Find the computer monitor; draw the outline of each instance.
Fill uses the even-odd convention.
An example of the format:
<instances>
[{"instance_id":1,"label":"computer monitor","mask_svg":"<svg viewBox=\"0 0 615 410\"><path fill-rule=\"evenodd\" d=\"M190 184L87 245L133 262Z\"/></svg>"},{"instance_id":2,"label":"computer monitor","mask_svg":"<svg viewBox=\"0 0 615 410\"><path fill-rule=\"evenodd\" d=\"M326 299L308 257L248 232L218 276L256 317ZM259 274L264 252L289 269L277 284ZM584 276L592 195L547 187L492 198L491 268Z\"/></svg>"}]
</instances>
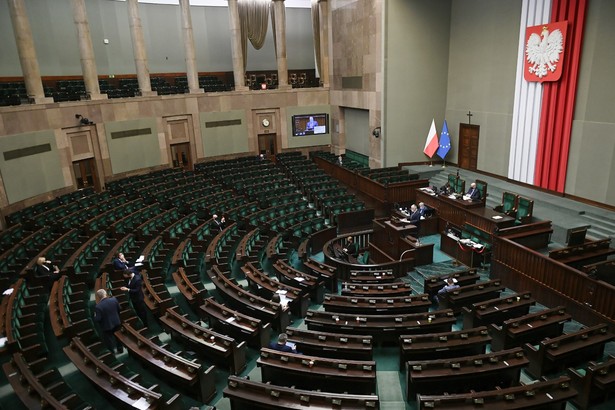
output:
<instances>
[{"instance_id":1,"label":"computer monitor","mask_svg":"<svg viewBox=\"0 0 615 410\"><path fill-rule=\"evenodd\" d=\"M566 243L568 247L581 245L585 243L586 235L589 226L583 226L579 227L571 228L567 230Z\"/></svg>"}]
</instances>

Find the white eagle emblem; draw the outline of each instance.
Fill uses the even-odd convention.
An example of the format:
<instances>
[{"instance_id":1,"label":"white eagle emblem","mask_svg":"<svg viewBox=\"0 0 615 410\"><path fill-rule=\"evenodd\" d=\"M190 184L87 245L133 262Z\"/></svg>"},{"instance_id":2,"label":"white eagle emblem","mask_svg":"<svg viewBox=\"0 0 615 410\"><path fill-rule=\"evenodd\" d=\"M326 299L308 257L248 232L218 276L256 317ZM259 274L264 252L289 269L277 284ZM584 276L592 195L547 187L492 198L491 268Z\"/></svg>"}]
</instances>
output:
<instances>
[{"instance_id":1,"label":"white eagle emblem","mask_svg":"<svg viewBox=\"0 0 615 410\"><path fill-rule=\"evenodd\" d=\"M556 63L559 62L560 55L563 50L563 34L559 28L550 33L545 26L542 31L542 37L535 33L531 34L527 42L526 49L527 60L532 66L528 68L529 73L535 74L539 78L546 76L549 71L554 72L556 69Z\"/></svg>"}]
</instances>

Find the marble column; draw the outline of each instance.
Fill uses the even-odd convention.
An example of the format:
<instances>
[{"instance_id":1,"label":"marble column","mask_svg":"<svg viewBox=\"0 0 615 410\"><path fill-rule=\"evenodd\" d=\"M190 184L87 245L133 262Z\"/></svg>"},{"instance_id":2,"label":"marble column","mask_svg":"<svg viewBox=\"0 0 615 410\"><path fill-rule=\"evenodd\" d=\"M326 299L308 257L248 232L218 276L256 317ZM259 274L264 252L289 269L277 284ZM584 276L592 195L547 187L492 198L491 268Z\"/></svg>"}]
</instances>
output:
<instances>
[{"instance_id":1,"label":"marble column","mask_svg":"<svg viewBox=\"0 0 615 410\"><path fill-rule=\"evenodd\" d=\"M19 57L27 93L30 100L35 103L53 103L53 98L45 98L44 91L40 71L30 25L25 6L25 0L8 0L10 17L11 19Z\"/></svg>"},{"instance_id":2,"label":"marble column","mask_svg":"<svg viewBox=\"0 0 615 410\"><path fill-rule=\"evenodd\" d=\"M194 94L204 92L204 90L199 88L198 73L196 62L196 56L195 52L193 31L189 0L181 0L179 1L181 12L182 28L184 44L185 56L187 71L187 77L189 93Z\"/></svg>"},{"instance_id":3,"label":"marble column","mask_svg":"<svg viewBox=\"0 0 615 410\"><path fill-rule=\"evenodd\" d=\"M329 7L328 0L318 0L320 23L320 52L321 68L320 77L323 87L329 87L329 11Z\"/></svg>"},{"instance_id":4,"label":"marble column","mask_svg":"<svg viewBox=\"0 0 615 410\"><path fill-rule=\"evenodd\" d=\"M290 88L288 81L288 69L286 53L286 29L285 6L284 0L273 0L274 13L275 19L275 27L276 55L278 74L278 89L286 89Z\"/></svg>"},{"instance_id":5,"label":"marble column","mask_svg":"<svg viewBox=\"0 0 615 410\"><path fill-rule=\"evenodd\" d=\"M234 75L235 91L243 91L248 89L245 85L245 72L241 41L241 27L238 6L238 0L228 0L229 13L231 37L232 49L233 69Z\"/></svg>"},{"instance_id":6,"label":"marble column","mask_svg":"<svg viewBox=\"0 0 615 410\"><path fill-rule=\"evenodd\" d=\"M158 94L151 90L151 84L148 66L147 53L145 45L139 13L137 0L127 0L128 5L129 19L134 56L139 88L142 96L150 96Z\"/></svg>"},{"instance_id":7,"label":"marble column","mask_svg":"<svg viewBox=\"0 0 615 410\"><path fill-rule=\"evenodd\" d=\"M90 100L99 100L108 98L106 94L101 94L98 80L98 76L95 58L91 38L85 3L85 0L72 0L74 20L77 30L82 70L87 95Z\"/></svg>"}]
</instances>

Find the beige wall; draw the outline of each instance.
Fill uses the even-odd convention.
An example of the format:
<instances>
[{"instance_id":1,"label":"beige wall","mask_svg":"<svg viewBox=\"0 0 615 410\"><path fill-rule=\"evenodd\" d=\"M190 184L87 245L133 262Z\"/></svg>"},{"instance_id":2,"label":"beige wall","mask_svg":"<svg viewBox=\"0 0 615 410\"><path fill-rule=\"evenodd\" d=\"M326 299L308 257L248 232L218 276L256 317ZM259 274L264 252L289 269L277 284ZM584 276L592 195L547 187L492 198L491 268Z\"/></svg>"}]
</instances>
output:
<instances>
[{"instance_id":1,"label":"beige wall","mask_svg":"<svg viewBox=\"0 0 615 410\"><path fill-rule=\"evenodd\" d=\"M383 73L383 58L382 39L384 4L389 1L377 0L332 0L330 6L331 46L330 44L331 100L334 132L332 138L333 151L339 153L344 151L346 143L346 125L342 107L355 108L369 111L369 123L365 132L369 139L370 167L382 167L382 138L377 139L371 136L371 130L382 125ZM344 88L344 78L361 77L361 88Z\"/></svg>"}]
</instances>

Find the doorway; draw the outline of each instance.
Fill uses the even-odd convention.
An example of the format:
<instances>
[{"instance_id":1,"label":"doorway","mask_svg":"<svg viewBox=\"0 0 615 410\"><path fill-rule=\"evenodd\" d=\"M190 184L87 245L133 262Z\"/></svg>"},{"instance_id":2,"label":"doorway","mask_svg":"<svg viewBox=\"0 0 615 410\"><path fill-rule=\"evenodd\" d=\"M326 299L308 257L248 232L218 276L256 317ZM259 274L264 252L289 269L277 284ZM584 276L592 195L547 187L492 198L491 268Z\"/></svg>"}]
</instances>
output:
<instances>
[{"instance_id":1,"label":"doorway","mask_svg":"<svg viewBox=\"0 0 615 410\"><path fill-rule=\"evenodd\" d=\"M73 162L73 169L77 185L77 189L81 189L89 187L94 187L96 192L100 192L100 184L96 172L96 166L94 157L82 160Z\"/></svg>"},{"instance_id":2,"label":"doorway","mask_svg":"<svg viewBox=\"0 0 615 410\"><path fill-rule=\"evenodd\" d=\"M258 150L259 154L264 154L267 158L272 159L277 152L277 137L276 139L277 134L273 133L274 134L262 134L258 136Z\"/></svg>"},{"instance_id":3,"label":"doorway","mask_svg":"<svg viewBox=\"0 0 615 410\"><path fill-rule=\"evenodd\" d=\"M171 146L171 153L172 157L173 167L181 167L185 170L192 170L192 161L190 153L190 143L181 143L172 145Z\"/></svg>"},{"instance_id":4,"label":"doorway","mask_svg":"<svg viewBox=\"0 0 615 410\"><path fill-rule=\"evenodd\" d=\"M459 141L458 162L458 166L461 168L471 170L477 170L477 163L480 125L465 124L460 123L459 128Z\"/></svg>"}]
</instances>

